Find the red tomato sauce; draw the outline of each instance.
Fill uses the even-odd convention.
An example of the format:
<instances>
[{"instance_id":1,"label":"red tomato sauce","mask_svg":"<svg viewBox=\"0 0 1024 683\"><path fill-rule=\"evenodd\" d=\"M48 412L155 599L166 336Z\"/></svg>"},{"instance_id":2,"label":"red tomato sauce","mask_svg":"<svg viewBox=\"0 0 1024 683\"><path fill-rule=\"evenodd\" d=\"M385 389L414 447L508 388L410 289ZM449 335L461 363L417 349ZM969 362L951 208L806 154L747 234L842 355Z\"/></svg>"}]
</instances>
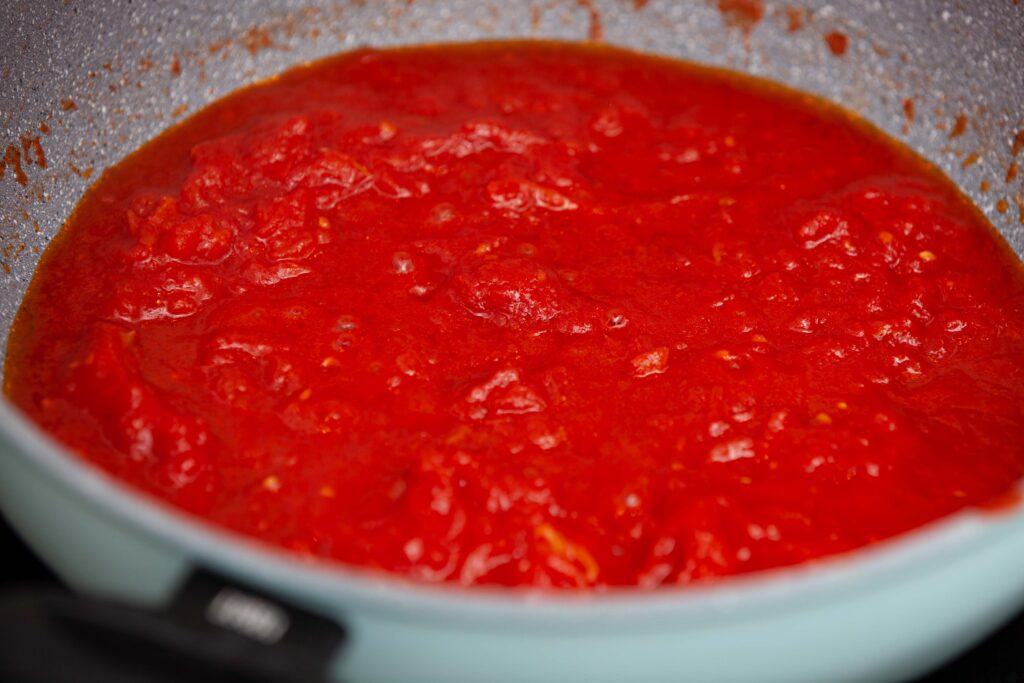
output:
<instances>
[{"instance_id":1,"label":"red tomato sauce","mask_svg":"<svg viewBox=\"0 0 1024 683\"><path fill-rule=\"evenodd\" d=\"M568 587L681 584L798 563L854 549L1008 493L1024 475L1024 278L1020 263L975 209L932 167L848 114L814 99L741 76L612 50L552 44L509 43L352 53L298 69L220 100L105 173L46 253L12 332L4 388L13 401L72 450L126 482L223 526L300 553L434 581Z\"/></svg>"}]
</instances>

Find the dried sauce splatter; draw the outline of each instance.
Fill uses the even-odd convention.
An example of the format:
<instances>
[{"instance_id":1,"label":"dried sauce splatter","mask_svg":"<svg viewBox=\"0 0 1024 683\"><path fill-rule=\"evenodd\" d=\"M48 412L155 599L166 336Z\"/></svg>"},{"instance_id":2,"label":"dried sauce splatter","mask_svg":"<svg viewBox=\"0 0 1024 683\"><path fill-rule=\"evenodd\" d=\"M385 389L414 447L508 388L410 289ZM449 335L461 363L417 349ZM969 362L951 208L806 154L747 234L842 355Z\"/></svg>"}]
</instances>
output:
<instances>
[{"instance_id":1,"label":"dried sauce splatter","mask_svg":"<svg viewBox=\"0 0 1024 683\"><path fill-rule=\"evenodd\" d=\"M41 169L45 169L47 166L46 156L38 136L21 136L22 153L23 159L26 165L33 163Z\"/></svg>"},{"instance_id":2,"label":"dried sauce splatter","mask_svg":"<svg viewBox=\"0 0 1024 683\"><path fill-rule=\"evenodd\" d=\"M13 144L8 144L3 157L0 161L0 180L4 177L9 167L13 173L15 180L22 186L27 185L27 176L22 167L22 163L21 152L17 146Z\"/></svg>"},{"instance_id":3,"label":"dried sauce splatter","mask_svg":"<svg viewBox=\"0 0 1024 683\"><path fill-rule=\"evenodd\" d=\"M913 99L907 98L903 100L902 105L905 117L908 122L913 122L915 117L915 105Z\"/></svg>"},{"instance_id":4,"label":"dried sauce splatter","mask_svg":"<svg viewBox=\"0 0 1024 683\"><path fill-rule=\"evenodd\" d=\"M603 26L601 16L599 10L594 6L590 0L577 0L577 4L588 12L590 21L590 25L588 37L590 41L601 41L604 36Z\"/></svg>"},{"instance_id":5,"label":"dried sauce splatter","mask_svg":"<svg viewBox=\"0 0 1024 683\"><path fill-rule=\"evenodd\" d=\"M753 27L760 22L764 15L764 4L759 0L718 0L717 7L726 26L740 29L745 34L749 34Z\"/></svg>"},{"instance_id":6,"label":"dried sauce splatter","mask_svg":"<svg viewBox=\"0 0 1024 683\"><path fill-rule=\"evenodd\" d=\"M825 41L832 53L837 56L842 56L846 53L848 46L848 39L846 35L838 31L833 31L828 33L824 37Z\"/></svg>"},{"instance_id":7,"label":"dried sauce splatter","mask_svg":"<svg viewBox=\"0 0 1024 683\"><path fill-rule=\"evenodd\" d=\"M789 33L793 33L801 29L805 22L807 10L800 8L786 5L783 9L787 22L786 28Z\"/></svg>"},{"instance_id":8,"label":"dried sauce splatter","mask_svg":"<svg viewBox=\"0 0 1024 683\"><path fill-rule=\"evenodd\" d=\"M965 132L968 121L967 116L963 114L961 114L956 117L954 125L949 137L952 139L959 137Z\"/></svg>"}]
</instances>

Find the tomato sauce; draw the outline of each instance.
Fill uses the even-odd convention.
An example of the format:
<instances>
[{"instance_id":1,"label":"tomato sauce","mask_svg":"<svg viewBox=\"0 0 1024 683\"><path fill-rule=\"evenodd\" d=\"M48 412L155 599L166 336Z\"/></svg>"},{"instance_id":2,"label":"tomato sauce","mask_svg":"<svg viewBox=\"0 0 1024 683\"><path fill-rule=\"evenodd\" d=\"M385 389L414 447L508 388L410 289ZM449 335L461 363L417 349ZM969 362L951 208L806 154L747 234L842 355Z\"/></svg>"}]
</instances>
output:
<instances>
[{"instance_id":1,"label":"tomato sauce","mask_svg":"<svg viewBox=\"0 0 1024 683\"><path fill-rule=\"evenodd\" d=\"M1024 475L1024 277L1020 263L972 206L933 168L862 122L818 100L742 76L604 48L536 43L501 43L356 52L304 67L225 98L153 141L102 176L45 255L12 331L4 382L9 398L74 451L122 480L215 523L301 554L391 571L425 581L569 587L680 584L799 563L864 546L964 508L1004 497Z\"/></svg>"}]
</instances>

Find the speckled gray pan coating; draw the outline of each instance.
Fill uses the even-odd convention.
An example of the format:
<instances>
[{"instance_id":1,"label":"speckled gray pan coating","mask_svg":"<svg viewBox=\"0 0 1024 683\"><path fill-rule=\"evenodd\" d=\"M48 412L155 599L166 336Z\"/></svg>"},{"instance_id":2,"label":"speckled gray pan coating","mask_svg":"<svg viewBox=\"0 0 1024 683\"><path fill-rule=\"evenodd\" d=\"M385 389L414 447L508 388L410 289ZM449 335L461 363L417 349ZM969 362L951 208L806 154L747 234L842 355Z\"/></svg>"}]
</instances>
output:
<instances>
[{"instance_id":1,"label":"speckled gray pan coating","mask_svg":"<svg viewBox=\"0 0 1024 683\"><path fill-rule=\"evenodd\" d=\"M1021 255L1024 251L1024 173L1006 183L1013 139L1024 127L1024 6L1009 0L914 0L766 3L763 17L745 32L737 14L719 9L760 3L681 0L506 1L303 2L290 0L220 2L172 0L7 0L0 4L0 143L8 163L0 183L0 350L5 347L8 328L40 255L84 191L99 173L154 135L215 98L295 64L359 46L522 37L577 39L600 37L606 42L759 74L826 97L857 112L933 161L964 189ZM833 55L824 37L835 30L849 38L845 55ZM11 161L14 153L23 158L24 183L19 183ZM966 131L951 139L957 116L966 116ZM47 165L41 169L33 139L38 137ZM904 107L906 99L913 101L912 121Z\"/></svg>"}]
</instances>

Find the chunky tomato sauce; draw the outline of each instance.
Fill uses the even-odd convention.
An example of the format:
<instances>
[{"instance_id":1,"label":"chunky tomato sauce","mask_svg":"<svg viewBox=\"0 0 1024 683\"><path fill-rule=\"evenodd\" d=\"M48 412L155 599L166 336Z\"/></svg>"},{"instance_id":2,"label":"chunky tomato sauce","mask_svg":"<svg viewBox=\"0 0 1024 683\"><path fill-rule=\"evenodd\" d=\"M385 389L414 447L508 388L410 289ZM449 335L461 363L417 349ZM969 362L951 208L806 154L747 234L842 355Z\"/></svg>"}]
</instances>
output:
<instances>
[{"instance_id":1,"label":"chunky tomato sauce","mask_svg":"<svg viewBox=\"0 0 1024 683\"><path fill-rule=\"evenodd\" d=\"M1024 276L1019 262L950 183L920 160L851 117L816 100L739 76L606 49L514 43L353 53L297 70L216 103L110 170L85 199L45 256L12 332L4 386L14 402L78 454L129 483L221 525L301 553L440 582L574 587L679 584L797 563L866 545L1010 491L1024 473Z\"/></svg>"}]
</instances>

